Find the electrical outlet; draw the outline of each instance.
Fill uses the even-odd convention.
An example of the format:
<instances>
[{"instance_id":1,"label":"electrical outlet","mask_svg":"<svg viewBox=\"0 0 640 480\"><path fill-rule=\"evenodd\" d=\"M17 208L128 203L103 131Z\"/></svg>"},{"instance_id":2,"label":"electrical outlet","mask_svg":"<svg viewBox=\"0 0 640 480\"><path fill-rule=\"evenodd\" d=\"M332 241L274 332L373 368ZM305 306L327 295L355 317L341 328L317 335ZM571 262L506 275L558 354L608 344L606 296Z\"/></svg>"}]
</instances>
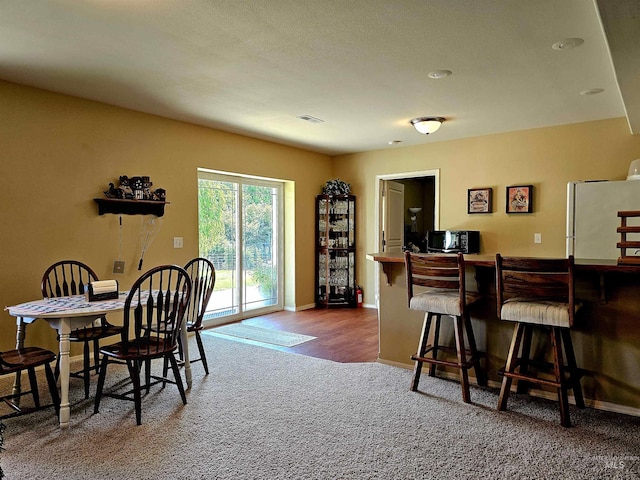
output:
<instances>
[{"instance_id":1,"label":"electrical outlet","mask_svg":"<svg viewBox=\"0 0 640 480\"><path fill-rule=\"evenodd\" d=\"M541 233L534 233L534 243L537 244L541 244L542 242L542 238Z\"/></svg>"},{"instance_id":2,"label":"electrical outlet","mask_svg":"<svg viewBox=\"0 0 640 480\"><path fill-rule=\"evenodd\" d=\"M173 247L176 248L183 248L183 237L173 237Z\"/></svg>"},{"instance_id":3,"label":"electrical outlet","mask_svg":"<svg viewBox=\"0 0 640 480\"><path fill-rule=\"evenodd\" d=\"M113 269L113 273L118 274L122 274L124 273L124 269L125 263L124 261L114 261Z\"/></svg>"}]
</instances>

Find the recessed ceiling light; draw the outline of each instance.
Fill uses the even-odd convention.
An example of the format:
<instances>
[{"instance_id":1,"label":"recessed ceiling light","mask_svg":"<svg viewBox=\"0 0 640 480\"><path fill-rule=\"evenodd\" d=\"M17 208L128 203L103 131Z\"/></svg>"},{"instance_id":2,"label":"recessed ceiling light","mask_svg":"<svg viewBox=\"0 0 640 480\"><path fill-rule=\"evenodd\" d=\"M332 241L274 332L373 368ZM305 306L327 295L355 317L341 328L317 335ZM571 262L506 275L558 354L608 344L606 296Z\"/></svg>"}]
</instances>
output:
<instances>
[{"instance_id":1,"label":"recessed ceiling light","mask_svg":"<svg viewBox=\"0 0 640 480\"><path fill-rule=\"evenodd\" d=\"M601 93L605 90L601 88L593 88L595 89L590 89L581 91L580 94L583 95L593 95Z\"/></svg>"},{"instance_id":2,"label":"recessed ceiling light","mask_svg":"<svg viewBox=\"0 0 640 480\"><path fill-rule=\"evenodd\" d=\"M313 123L324 123L324 120L314 117L310 115L300 115L296 117L296 118Z\"/></svg>"},{"instance_id":3,"label":"recessed ceiling light","mask_svg":"<svg viewBox=\"0 0 640 480\"><path fill-rule=\"evenodd\" d=\"M580 38L568 38L561 41L555 43L551 46L555 50L565 50L577 47L583 44L584 40Z\"/></svg>"},{"instance_id":4,"label":"recessed ceiling light","mask_svg":"<svg viewBox=\"0 0 640 480\"><path fill-rule=\"evenodd\" d=\"M448 70L436 70L428 73L428 77L432 79L438 79L445 78L451 75L452 75L452 71Z\"/></svg>"},{"instance_id":5,"label":"recessed ceiling light","mask_svg":"<svg viewBox=\"0 0 640 480\"><path fill-rule=\"evenodd\" d=\"M400 140L391 140L387 142L389 143L387 144L391 145L395 145L403 142Z\"/></svg>"}]
</instances>

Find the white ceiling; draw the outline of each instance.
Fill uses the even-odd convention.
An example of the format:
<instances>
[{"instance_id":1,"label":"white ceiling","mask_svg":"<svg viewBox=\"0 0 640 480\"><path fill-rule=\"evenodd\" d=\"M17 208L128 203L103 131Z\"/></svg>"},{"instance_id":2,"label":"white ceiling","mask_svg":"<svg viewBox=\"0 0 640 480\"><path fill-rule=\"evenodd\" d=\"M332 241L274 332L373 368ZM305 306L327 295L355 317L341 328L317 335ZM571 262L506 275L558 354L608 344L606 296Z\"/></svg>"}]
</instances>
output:
<instances>
[{"instance_id":1,"label":"white ceiling","mask_svg":"<svg viewBox=\"0 0 640 480\"><path fill-rule=\"evenodd\" d=\"M640 6L637 0L526 0L0 0L0 79L329 154L337 154L397 147L386 143L397 139L404 146L517 130L626 116L635 132L640 132L640 96L638 82L640 67ZM433 115L447 118L441 130L429 136L419 135L408 123L412 117ZM580 47L557 51L550 46L571 36L585 39ZM436 81L427 77L428 72L442 69L454 71L452 76ZM320 118L325 123L310 123L296 118L302 114ZM604 88L598 95L579 95L582 90Z\"/></svg>"}]
</instances>

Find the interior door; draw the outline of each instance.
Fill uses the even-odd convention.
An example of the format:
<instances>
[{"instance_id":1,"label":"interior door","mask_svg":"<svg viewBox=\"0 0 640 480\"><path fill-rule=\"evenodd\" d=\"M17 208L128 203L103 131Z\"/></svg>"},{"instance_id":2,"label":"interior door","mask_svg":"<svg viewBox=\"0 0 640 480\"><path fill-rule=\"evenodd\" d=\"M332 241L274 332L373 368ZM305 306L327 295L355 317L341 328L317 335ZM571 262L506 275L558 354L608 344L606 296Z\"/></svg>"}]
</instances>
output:
<instances>
[{"instance_id":1,"label":"interior door","mask_svg":"<svg viewBox=\"0 0 640 480\"><path fill-rule=\"evenodd\" d=\"M383 181L382 196L383 225L382 226L382 251L388 253L397 252L401 252L404 245L404 184L389 180Z\"/></svg>"}]
</instances>

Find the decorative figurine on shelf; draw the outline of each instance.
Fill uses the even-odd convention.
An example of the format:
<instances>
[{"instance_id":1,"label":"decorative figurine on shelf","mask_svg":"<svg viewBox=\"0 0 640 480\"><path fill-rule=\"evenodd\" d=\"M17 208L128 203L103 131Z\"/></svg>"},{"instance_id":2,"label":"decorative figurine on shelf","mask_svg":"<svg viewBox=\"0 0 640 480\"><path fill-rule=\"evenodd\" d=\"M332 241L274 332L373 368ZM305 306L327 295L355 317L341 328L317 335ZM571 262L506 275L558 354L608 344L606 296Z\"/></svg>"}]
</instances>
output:
<instances>
[{"instance_id":1,"label":"decorative figurine on shelf","mask_svg":"<svg viewBox=\"0 0 640 480\"><path fill-rule=\"evenodd\" d=\"M165 201L166 199L166 193L165 189L159 188L154 191L153 196L153 200L161 201Z\"/></svg>"},{"instance_id":2,"label":"decorative figurine on shelf","mask_svg":"<svg viewBox=\"0 0 640 480\"><path fill-rule=\"evenodd\" d=\"M323 188L322 193L326 195L346 195L350 194L351 188L350 184L347 183L338 179L327 181Z\"/></svg>"},{"instance_id":3,"label":"decorative figurine on shelf","mask_svg":"<svg viewBox=\"0 0 640 480\"><path fill-rule=\"evenodd\" d=\"M130 185L133 192L133 198L140 200L144 199L143 184L142 177L136 176L130 178Z\"/></svg>"},{"instance_id":4,"label":"decorative figurine on shelf","mask_svg":"<svg viewBox=\"0 0 640 480\"><path fill-rule=\"evenodd\" d=\"M119 199L132 199L141 200L166 201L166 191L161 188L151 191L152 183L149 176L135 176L130 178L124 175L119 177L119 186L115 187L114 183L109 183L109 189L103 192L106 198Z\"/></svg>"},{"instance_id":5,"label":"decorative figurine on shelf","mask_svg":"<svg viewBox=\"0 0 640 480\"><path fill-rule=\"evenodd\" d=\"M143 198L144 198L148 200L154 200L153 195L151 191L151 186L154 184L150 181L150 177L146 176L142 176L143 194Z\"/></svg>"},{"instance_id":6,"label":"decorative figurine on shelf","mask_svg":"<svg viewBox=\"0 0 640 480\"><path fill-rule=\"evenodd\" d=\"M130 179L126 176L120 176L119 179L120 184L119 188L121 191L121 198L126 199L133 199L134 197L133 191L130 184Z\"/></svg>"}]
</instances>

